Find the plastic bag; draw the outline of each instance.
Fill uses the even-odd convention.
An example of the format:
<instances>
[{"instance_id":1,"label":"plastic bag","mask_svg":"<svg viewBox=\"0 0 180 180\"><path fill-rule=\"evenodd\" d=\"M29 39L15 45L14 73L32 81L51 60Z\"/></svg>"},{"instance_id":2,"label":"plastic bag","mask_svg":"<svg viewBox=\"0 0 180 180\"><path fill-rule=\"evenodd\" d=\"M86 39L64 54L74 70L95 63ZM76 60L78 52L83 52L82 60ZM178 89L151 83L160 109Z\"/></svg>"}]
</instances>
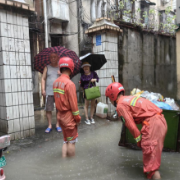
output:
<instances>
[{"instance_id":1,"label":"plastic bag","mask_svg":"<svg viewBox=\"0 0 180 180\"><path fill-rule=\"evenodd\" d=\"M162 95L158 93L148 92L149 91L144 91L140 96L145 98L151 101L163 101L163 99L164 99Z\"/></svg>"},{"instance_id":2,"label":"plastic bag","mask_svg":"<svg viewBox=\"0 0 180 180\"><path fill-rule=\"evenodd\" d=\"M151 101L151 102L161 109L168 110L173 110L173 108L168 104L164 102L155 101Z\"/></svg>"},{"instance_id":3,"label":"plastic bag","mask_svg":"<svg viewBox=\"0 0 180 180\"><path fill-rule=\"evenodd\" d=\"M149 92L148 91L144 91L140 96L144 98L146 98L149 94Z\"/></svg>"},{"instance_id":4,"label":"plastic bag","mask_svg":"<svg viewBox=\"0 0 180 180\"><path fill-rule=\"evenodd\" d=\"M140 92L141 92L141 90L137 88L135 88L131 91L131 95L134 95Z\"/></svg>"},{"instance_id":5,"label":"plastic bag","mask_svg":"<svg viewBox=\"0 0 180 180\"><path fill-rule=\"evenodd\" d=\"M174 100L174 99L169 98L165 98L165 102L171 106L173 110L179 110L179 108L176 104Z\"/></svg>"},{"instance_id":6,"label":"plastic bag","mask_svg":"<svg viewBox=\"0 0 180 180\"><path fill-rule=\"evenodd\" d=\"M142 96L140 97L143 97L149 100L150 101L156 101L160 98L159 97L156 93L151 93L153 92L149 93L148 91L146 91L140 95Z\"/></svg>"},{"instance_id":7,"label":"plastic bag","mask_svg":"<svg viewBox=\"0 0 180 180\"><path fill-rule=\"evenodd\" d=\"M168 98L163 99L165 98L159 93L155 93L147 91L142 91L139 89L135 88L131 91L131 95L138 96L139 98L139 96L144 98L147 99L152 102L157 106L162 109L171 110L178 110L180 109L176 104L174 100L175 99Z\"/></svg>"},{"instance_id":8,"label":"plastic bag","mask_svg":"<svg viewBox=\"0 0 180 180\"><path fill-rule=\"evenodd\" d=\"M151 92L148 96L147 99L151 101L158 101L159 97L158 94L154 93Z\"/></svg>"}]
</instances>

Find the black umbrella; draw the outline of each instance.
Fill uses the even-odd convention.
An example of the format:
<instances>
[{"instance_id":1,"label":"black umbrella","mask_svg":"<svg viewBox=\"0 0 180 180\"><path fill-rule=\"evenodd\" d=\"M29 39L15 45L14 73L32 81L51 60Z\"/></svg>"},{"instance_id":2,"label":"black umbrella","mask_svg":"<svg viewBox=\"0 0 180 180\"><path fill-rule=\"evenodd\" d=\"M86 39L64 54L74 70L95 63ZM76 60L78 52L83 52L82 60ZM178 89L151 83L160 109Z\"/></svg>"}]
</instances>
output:
<instances>
[{"instance_id":1,"label":"black umbrella","mask_svg":"<svg viewBox=\"0 0 180 180\"><path fill-rule=\"evenodd\" d=\"M79 59L82 61L82 65L84 61L85 62L89 62L87 63L91 64L91 71L95 71L101 69L101 68L107 61L104 55L102 54L95 54L89 53L85 55L80 57ZM81 68L80 72L82 73L84 72L82 68Z\"/></svg>"}]
</instances>

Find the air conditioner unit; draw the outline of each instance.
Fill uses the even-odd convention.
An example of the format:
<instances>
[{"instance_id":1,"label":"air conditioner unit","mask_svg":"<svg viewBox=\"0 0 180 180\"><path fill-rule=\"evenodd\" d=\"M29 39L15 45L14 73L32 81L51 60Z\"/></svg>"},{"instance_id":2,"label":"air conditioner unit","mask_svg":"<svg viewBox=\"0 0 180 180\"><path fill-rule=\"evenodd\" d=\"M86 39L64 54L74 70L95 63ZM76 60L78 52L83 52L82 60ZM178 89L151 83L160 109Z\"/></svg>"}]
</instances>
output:
<instances>
[{"instance_id":1,"label":"air conditioner unit","mask_svg":"<svg viewBox=\"0 0 180 180\"><path fill-rule=\"evenodd\" d=\"M69 21L69 6L66 1L62 0L50 0L49 3L50 3L49 6L50 7L49 10L49 14L48 18L51 19L55 19L63 21Z\"/></svg>"}]
</instances>

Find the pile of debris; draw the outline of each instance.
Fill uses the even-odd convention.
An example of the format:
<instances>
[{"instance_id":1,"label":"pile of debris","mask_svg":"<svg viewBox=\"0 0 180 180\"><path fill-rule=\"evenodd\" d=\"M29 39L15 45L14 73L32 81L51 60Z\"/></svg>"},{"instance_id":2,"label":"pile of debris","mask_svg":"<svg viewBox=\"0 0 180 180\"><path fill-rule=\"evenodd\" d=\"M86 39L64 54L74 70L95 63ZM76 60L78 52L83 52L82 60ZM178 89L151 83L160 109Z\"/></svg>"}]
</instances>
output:
<instances>
[{"instance_id":1,"label":"pile of debris","mask_svg":"<svg viewBox=\"0 0 180 180\"><path fill-rule=\"evenodd\" d=\"M135 88L131 91L131 95L145 98L152 102L153 103L157 106L162 109L169 110L179 110L179 108L175 102L175 100L171 98L167 97L165 98L159 93L150 92L146 91L143 91L137 88Z\"/></svg>"}]
</instances>

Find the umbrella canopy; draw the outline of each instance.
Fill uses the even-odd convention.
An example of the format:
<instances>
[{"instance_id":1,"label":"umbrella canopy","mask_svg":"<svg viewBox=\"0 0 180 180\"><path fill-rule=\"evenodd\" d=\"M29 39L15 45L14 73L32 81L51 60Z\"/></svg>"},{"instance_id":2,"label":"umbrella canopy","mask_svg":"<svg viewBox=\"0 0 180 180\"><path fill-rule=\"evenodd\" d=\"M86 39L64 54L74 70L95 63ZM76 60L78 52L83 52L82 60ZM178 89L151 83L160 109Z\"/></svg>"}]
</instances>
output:
<instances>
[{"instance_id":1,"label":"umbrella canopy","mask_svg":"<svg viewBox=\"0 0 180 180\"><path fill-rule=\"evenodd\" d=\"M48 65L49 63L50 65L50 60L49 58L50 54L54 52L58 54L59 58L64 57L69 57L73 60L74 64L74 71L72 75L71 73L71 77L73 77L80 72L81 65L82 63L79 58L76 54L75 52L60 46L56 46L56 47L45 48L45 49L40 52L40 53L35 56L34 61L34 69L42 73L43 73L44 67Z\"/></svg>"},{"instance_id":2,"label":"umbrella canopy","mask_svg":"<svg viewBox=\"0 0 180 180\"><path fill-rule=\"evenodd\" d=\"M82 63L85 62L89 62L87 63L91 64L91 71L95 71L101 69L101 68L107 61L104 55L102 54L95 54L89 53L85 55L80 57L80 61L81 59ZM82 73L84 72L82 68L81 68L80 72Z\"/></svg>"}]
</instances>

